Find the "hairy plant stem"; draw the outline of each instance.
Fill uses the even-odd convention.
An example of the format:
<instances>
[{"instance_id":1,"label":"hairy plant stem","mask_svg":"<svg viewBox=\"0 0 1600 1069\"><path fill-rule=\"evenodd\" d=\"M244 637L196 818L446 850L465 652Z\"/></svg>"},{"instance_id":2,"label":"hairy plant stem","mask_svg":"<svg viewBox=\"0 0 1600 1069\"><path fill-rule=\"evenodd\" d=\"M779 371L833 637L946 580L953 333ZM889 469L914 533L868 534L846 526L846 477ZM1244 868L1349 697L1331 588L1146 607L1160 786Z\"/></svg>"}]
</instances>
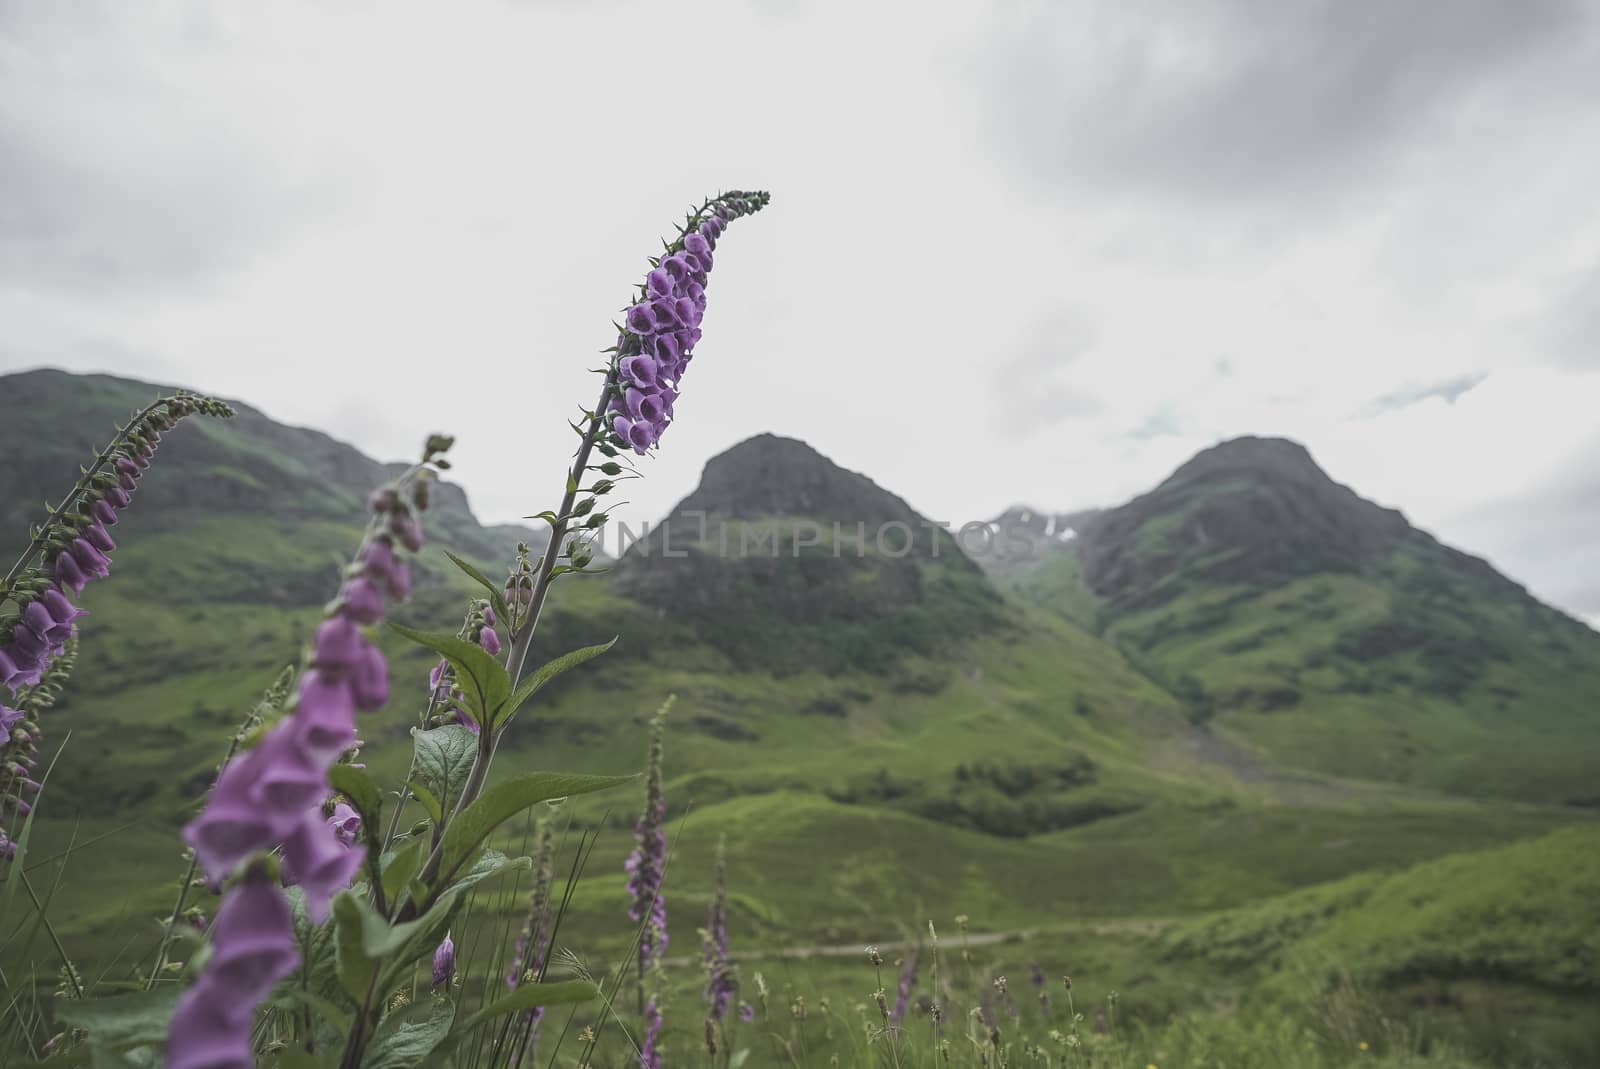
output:
<instances>
[{"instance_id":1,"label":"hairy plant stem","mask_svg":"<svg viewBox=\"0 0 1600 1069\"><path fill-rule=\"evenodd\" d=\"M537 574L530 607L513 640L506 662L513 690L520 685L534 634L553 578L553 573L562 542L569 530L569 520L593 447L603 432L605 409L615 385L612 373L608 373L569 474L565 491ZM501 733L499 729L484 726L473 765L451 814L452 820L474 802L485 784ZM442 858L442 841L432 851L420 875L425 885L437 877ZM416 916L423 904L408 902L397 919L402 922Z\"/></svg>"},{"instance_id":2,"label":"hairy plant stem","mask_svg":"<svg viewBox=\"0 0 1600 1069\"><path fill-rule=\"evenodd\" d=\"M609 370L569 474L566 487L537 576L531 604L506 658L514 689L519 684L531 641L550 585L561 544L568 530L568 520L593 448L603 432L606 407L614 387L614 373ZM451 814L452 821L476 799L485 784L501 732L489 726L483 727L475 760ZM376 969L359 1012L353 1023L341 1063L341 1069L358 1069L367 1041L367 1025L373 1013L380 975ZM437 899L438 887L424 903L407 897L391 919L391 923L403 923L416 917ZM443 836L436 836L434 847L418 877L425 886L438 878L443 853Z\"/></svg>"}]
</instances>

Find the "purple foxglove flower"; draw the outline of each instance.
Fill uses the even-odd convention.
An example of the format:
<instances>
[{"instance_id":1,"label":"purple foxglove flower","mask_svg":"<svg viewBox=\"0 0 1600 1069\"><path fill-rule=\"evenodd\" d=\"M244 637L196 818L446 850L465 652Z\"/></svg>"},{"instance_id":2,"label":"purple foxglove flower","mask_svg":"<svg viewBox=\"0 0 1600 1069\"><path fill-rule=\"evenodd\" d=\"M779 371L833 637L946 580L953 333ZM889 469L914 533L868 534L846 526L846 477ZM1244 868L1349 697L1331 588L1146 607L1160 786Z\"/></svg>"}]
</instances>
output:
<instances>
[{"instance_id":1,"label":"purple foxglove flower","mask_svg":"<svg viewBox=\"0 0 1600 1069\"><path fill-rule=\"evenodd\" d=\"M128 457L118 456L115 462L115 466L120 475L124 475L136 480L142 476L143 470L135 461Z\"/></svg>"},{"instance_id":2,"label":"purple foxglove flower","mask_svg":"<svg viewBox=\"0 0 1600 1069\"><path fill-rule=\"evenodd\" d=\"M666 414L666 407L661 395L638 395L638 410L635 417L653 425L662 422Z\"/></svg>"},{"instance_id":3,"label":"purple foxglove flower","mask_svg":"<svg viewBox=\"0 0 1600 1069\"><path fill-rule=\"evenodd\" d=\"M612 426L630 447L639 455L644 455L655 440L655 434L649 424L641 421L630 421L618 416Z\"/></svg>"},{"instance_id":4,"label":"purple foxglove flower","mask_svg":"<svg viewBox=\"0 0 1600 1069\"><path fill-rule=\"evenodd\" d=\"M674 303L678 320L688 327L695 327L702 321L702 307L687 295L675 299Z\"/></svg>"},{"instance_id":5,"label":"purple foxglove flower","mask_svg":"<svg viewBox=\"0 0 1600 1069\"><path fill-rule=\"evenodd\" d=\"M661 261L660 269L667 271L672 278L675 284L681 285L689 282L694 269L686 255L681 252L675 253Z\"/></svg>"},{"instance_id":6,"label":"purple foxglove flower","mask_svg":"<svg viewBox=\"0 0 1600 1069\"><path fill-rule=\"evenodd\" d=\"M466 712L458 707L453 722L465 728L475 735L480 734L481 728Z\"/></svg>"},{"instance_id":7,"label":"purple foxglove flower","mask_svg":"<svg viewBox=\"0 0 1600 1069\"><path fill-rule=\"evenodd\" d=\"M673 277L665 270L659 267L648 273L646 280L646 289L649 299L671 296L673 291Z\"/></svg>"},{"instance_id":8,"label":"purple foxglove flower","mask_svg":"<svg viewBox=\"0 0 1600 1069\"><path fill-rule=\"evenodd\" d=\"M675 334L662 334L650 339L645 348L655 356L659 364L670 366L677 364L681 357L681 347Z\"/></svg>"},{"instance_id":9,"label":"purple foxglove flower","mask_svg":"<svg viewBox=\"0 0 1600 1069\"><path fill-rule=\"evenodd\" d=\"M441 659L429 672L430 694L437 695L444 684L450 667L448 661Z\"/></svg>"},{"instance_id":10,"label":"purple foxglove flower","mask_svg":"<svg viewBox=\"0 0 1600 1069\"><path fill-rule=\"evenodd\" d=\"M494 628L485 626L480 629L478 636L478 643L480 647L493 656L498 656L501 652L502 648L500 640Z\"/></svg>"},{"instance_id":11,"label":"purple foxglove flower","mask_svg":"<svg viewBox=\"0 0 1600 1069\"><path fill-rule=\"evenodd\" d=\"M82 537L104 553L109 553L115 550L115 543L111 538L102 523L94 522L83 530Z\"/></svg>"},{"instance_id":12,"label":"purple foxglove flower","mask_svg":"<svg viewBox=\"0 0 1600 1069\"><path fill-rule=\"evenodd\" d=\"M14 859L17 851L17 846L6 834L3 829L0 829L0 857L9 860Z\"/></svg>"},{"instance_id":13,"label":"purple foxglove flower","mask_svg":"<svg viewBox=\"0 0 1600 1069\"><path fill-rule=\"evenodd\" d=\"M295 762L295 748L284 744L293 737L288 721L254 749L227 764L218 779L205 810L183 830L184 841L195 850L197 862L211 884L218 887L242 860L277 843L296 824L300 806L285 807L282 803L317 797L326 791L325 778Z\"/></svg>"},{"instance_id":14,"label":"purple foxglove flower","mask_svg":"<svg viewBox=\"0 0 1600 1069\"><path fill-rule=\"evenodd\" d=\"M704 287L700 283L688 282L684 288L684 295L694 302L703 312L706 306L707 301Z\"/></svg>"},{"instance_id":15,"label":"purple foxglove flower","mask_svg":"<svg viewBox=\"0 0 1600 1069\"><path fill-rule=\"evenodd\" d=\"M363 642L363 652L354 669L350 682L350 689L355 708L360 711L369 712L379 710L387 703L389 696L389 685L387 664L381 652L373 644Z\"/></svg>"},{"instance_id":16,"label":"purple foxglove flower","mask_svg":"<svg viewBox=\"0 0 1600 1069\"><path fill-rule=\"evenodd\" d=\"M888 1019L892 1025L899 1025L903 1020L909 1006L911 996L920 962L922 950L920 944L914 950L906 955L898 981L895 1005Z\"/></svg>"},{"instance_id":17,"label":"purple foxglove flower","mask_svg":"<svg viewBox=\"0 0 1600 1069\"><path fill-rule=\"evenodd\" d=\"M421 528L415 516L409 512L396 511L391 517L390 532L411 552L419 551L423 543L423 538Z\"/></svg>"},{"instance_id":18,"label":"purple foxglove flower","mask_svg":"<svg viewBox=\"0 0 1600 1069\"><path fill-rule=\"evenodd\" d=\"M339 842L348 848L356 842L361 830L361 817L349 804L341 801L335 804L334 810L327 822L332 827Z\"/></svg>"},{"instance_id":19,"label":"purple foxglove flower","mask_svg":"<svg viewBox=\"0 0 1600 1069\"><path fill-rule=\"evenodd\" d=\"M297 736L310 754L321 763L328 764L352 745L356 737L355 720L355 698L347 682L314 669L302 677L299 694L299 702L292 721Z\"/></svg>"},{"instance_id":20,"label":"purple foxglove flower","mask_svg":"<svg viewBox=\"0 0 1600 1069\"><path fill-rule=\"evenodd\" d=\"M738 1011L740 1020L745 1023L749 1023L754 1020L756 1011L754 1006L747 1002L741 1002Z\"/></svg>"},{"instance_id":21,"label":"purple foxglove flower","mask_svg":"<svg viewBox=\"0 0 1600 1069\"><path fill-rule=\"evenodd\" d=\"M645 399L651 395L640 390L630 387L625 389L622 397L616 403L626 413L630 420L635 421L645 418L642 414L642 406Z\"/></svg>"},{"instance_id":22,"label":"purple foxglove flower","mask_svg":"<svg viewBox=\"0 0 1600 1069\"><path fill-rule=\"evenodd\" d=\"M56 555L53 566L53 578L60 587L71 592L75 597L80 595L89 578L69 552L63 551Z\"/></svg>"},{"instance_id":23,"label":"purple foxglove flower","mask_svg":"<svg viewBox=\"0 0 1600 1069\"><path fill-rule=\"evenodd\" d=\"M80 537L72 542L67 549L86 574L94 578L106 578L109 574L111 560L86 540Z\"/></svg>"},{"instance_id":24,"label":"purple foxglove flower","mask_svg":"<svg viewBox=\"0 0 1600 1069\"><path fill-rule=\"evenodd\" d=\"M382 596L376 586L368 576L363 575L349 581L345 585L340 595L343 613L358 623L368 625L376 623L383 615L384 607Z\"/></svg>"},{"instance_id":25,"label":"purple foxglove flower","mask_svg":"<svg viewBox=\"0 0 1600 1069\"><path fill-rule=\"evenodd\" d=\"M365 566L368 575L383 582L391 598L402 601L409 595L411 584L408 566L395 557L392 544L386 536L379 536L369 541L362 550L358 557Z\"/></svg>"},{"instance_id":26,"label":"purple foxglove flower","mask_svg":"<svg viewBox=\"0 0 1600 1069\"><path fill-rule=\"evenodd\" d=\"M119 510L127 508L131 502L131 496L119 487L110 487L105 492L105 498L113 507Z\"/></svg>"},{"instance_id":27,"label":"purple foxglove flower","mask_svg":"<svg viewBox=\"0 0 1600 1069\"><path fill-rule=\"evenodd\" d=\"M454 943L448 933L443 941L437 947L432 960L432 983L435 988L449 985L453 979L455 955Z\"/></svg>"},{"instance_id":28,"label":"purple foxglove flower","mask_svg":"<svg viewBox=\"0 0 1600 1069\"><path fill-rule=\"evenodd\" d=\"M641 303L635 305L628 309L624 321L627 328L630 332L640 335L649 335L654 333L657 329L651 304Z\"/></svg>"},{"instance_id":29,"label":"purple foxglove flower","mask_svg":"<svg viewBox=\"0 0 1600 1069\"><path fill-rule=\"evenodd\" d=\"M43 627L39 628L29 621L25 612L23 617L14 627L11 642L11 653L21 666L24 662L31 668L47 653L50 644L45 634L52 625L47 612L35 603L31 603L29 609L37 608L44 618Z\"/></svg>"},{"instance_id":30,"label":"purple foxglove flower","mask_svg":"<svg viewBox=\"0 0 1600 1069\"><path fill-rule=\"evenodd\" d=\"M50 588L38 600L45 608L52 622L45 634L53 649L59 650L72 635L75 629L76 618L89 614L84 610L77 608L56 588Z\"/></svg>"},{"instance_id":31,"label":"purple foxglove flower","mask_svg":"<svg viewBox=\"0 0 1600 1069\"><path fill-rule=\"evenodd\" d=\"M331 675L340 675L353 671L363 656L363 651L366 641L354 623L344 616L333 616L319 626L315 641L314 663L319 671Z\"/></svg>"},{"instance_id":32,"label":"purple foxglove flower","mask_svg":"<svg viewBox=\"0 0 1600 1069\"><path fill-rule=\"evenodd\" d=\"M286 886L297 882L305 892L307 914L317 924L327 920L332 896L347 887L364 862L365 848L348 848L342 845L331 827L320 818L320 814L313 810L305 812L301 825L283 842L282 873Z\"/></svg>"},{"instance_id":33,"label":"purple foxglove flower","mask_svg":"<svg viewBox=\"0 0 1600 1069\"><path fill-rule=\"evenodd\" d=\"M24 673L24 669L18 665L9 648L0 648L0 684L13 688Z\"/></svg>"},{"instance_id":34,"label":"purple foxglove flower","mask_svg":"<svg viewBox=\"0 0 1600 1069\"><path fill-rule=\"evenodd\" d=\"M17 723L21 721L24 715L22 711L0 705L0 746L5 746L10 742L12 729Z\"/></svg>"},{"instance_id":35,"label":"purple foxglove flower","mask_svg":"<svg viewBox=\"0 0 1600 1069\"><path fill-rule=\"evenodd\" d=\"M640 1069L660 1069L660 1054L656 1046L664 1023L656 998L652 996L646 1004L644 1012L645 1026L643 1041L638 1058Z\"/></svg>"},{"instance_id":36,"label":"purple foxglove flower","mask_svg":"<svg viewBox=\"0 0 1600 1069\"><path fill-rule=\"evenodd\" d=\"M619 365L619 370L624 382L649 392L657 386L657 362L648 355L641 354L624 358Z\"/></svg>"},{"instance_id":37,"label":"purple foxglove flower","mask_svg":"<svg viewBox=\"0 0 1600 1069\"><path fill-rule=\"evenodd\" d=\"M245 780L243 795L250 801L277 815L281 826L289 827L299 811L317 802L327 792L324 767L300 744L293 719L279 724L242 760L230 765L223 773L225 779L236 766L233 776ZM223 788L219 778L218 791Z\"/></svg>"},{"instance_id":38,"label":"purple foxglove flower","mask_svg":"<svg viewBox=\"0 0 1600 1069\"><path fill-rule=\"evenodd\" d=\"M651 313L657 325L658 332L677 330L681 325L675 299L669 298L660 298L651 303Z\"/></svg>"},{"instance_id":39,"label":"purple foxglove flower","mask_svg":"<svg viewBox=\"0 0 1600 1069\"><path fill-rule=\"evenodd\" d=\"M96 500L90 507L90 515L98 522L108 527L116 525L118 521L118 515L116 509L104 500Z\"/></svg>"},{"instance_id":40,"label":"purple foxglove flower","mask_svg":"<svg viewBox=\"0 0 1600 1069\"><path fill-rule=\"evenodd\" d=\"M683 237L683 245L684 251L691 256L699 256L710 252L710 244L704 236L697 232L691 232Z\"/></svg>"},{"instance_id":41,"label":"purple foxglove flower","mask_svg":"<svg viewBox=\"0 0 1600 1069\"><path fill-rule=\"evenodd\" d=\"M134 476L122 471L118 476L118 484L122 490L127 493L131 494L137 490L137 482Z\"/></svg>"},{"instance_id":42,"label":"purple foxglove flower","mask_svg":"<svg viewBox=\"0 0 1600 1069\"><path fill-rule=\"evenodd\" d=\"M212 936L213 955L206 968L204 983L235 1001L253 1006L263 1000L277 982L293 972L299 962L290 910L282 894L257 868L227 891L220 906Z\"/></svg>"},{"instance_id":43,"label":"purple foxglove flower","mask_svg":"<svg viewBox=\"0 0 1600 1069\"><path fill-rule=\"evenodd\" d=\"M166 1069L254 1069L256 1063L251 1044L252 1021L249 1016L240 1021L233 1018L228 998L206 985L203 979L181 997L169 1025L169 1036L165 1064Z\"/></svg>"},{"instance_id":44,"label":"purple foxglove flower","mask_svg":"<svg viewBox=\"0 0 1600 1069\"><path fill-rule=\"evenodd\" d=\"M494 610L491 605L485 604L483 608L483 615L485 623L490 627L497 626L497 618Z\"/></svg>"}]
</instances>

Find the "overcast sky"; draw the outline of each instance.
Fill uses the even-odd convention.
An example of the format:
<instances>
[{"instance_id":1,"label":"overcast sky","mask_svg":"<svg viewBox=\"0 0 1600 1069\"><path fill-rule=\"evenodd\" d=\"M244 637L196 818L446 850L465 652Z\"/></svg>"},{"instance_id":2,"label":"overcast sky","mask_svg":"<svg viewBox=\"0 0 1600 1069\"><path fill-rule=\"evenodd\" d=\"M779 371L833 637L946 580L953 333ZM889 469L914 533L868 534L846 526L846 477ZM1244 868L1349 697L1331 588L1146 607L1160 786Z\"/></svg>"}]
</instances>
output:
<instances>
[{"instance_id":1,"label":"overcast sky","mask_svg":"<svg viewBox=\"0 0 1600 1069\"><path fill-rule=\"evenodd\" d=\"M717 188L770 188L772 207L732 228L718 247L703 340L671 432L623 515L655 518L691 489L706 458L761 430L797 436L944 521L988 518L1016 501L1056 510L1119 502L1157 482L1197 449L1241 432L1302 440L1331 474L1579 615L1600 621L1600 10L1560 0L1341 0L839 3L367 2L181 3L0 0L0 372L43 365L123 373L241 398L285 421L321 428L385 459L411 456L427 430L457 433L457 473L486 519L509 519L553 506L573 439L564 420L592 400L594 353L670 220Z\"/></svg>"}]
</instances>

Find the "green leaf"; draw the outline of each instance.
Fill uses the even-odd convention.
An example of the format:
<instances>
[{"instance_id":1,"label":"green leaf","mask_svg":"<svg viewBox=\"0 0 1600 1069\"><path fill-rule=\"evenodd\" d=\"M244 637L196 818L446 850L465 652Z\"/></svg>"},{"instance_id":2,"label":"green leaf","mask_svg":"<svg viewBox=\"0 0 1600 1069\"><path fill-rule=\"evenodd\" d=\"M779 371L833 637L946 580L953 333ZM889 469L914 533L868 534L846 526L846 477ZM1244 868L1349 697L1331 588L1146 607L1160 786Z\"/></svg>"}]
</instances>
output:
<instances>
[{"instance_id":1,"label":"green leaf","mask_svg":"<svg viewBox=\"0 0 1600 1069\"><path fill-rule=\"evenodd\" d=\"M580 648L556 658L537 669L517 690L508 701L504 717L494 725L497 729L510 721L520 709L536 692L553 679L567 670L594 658L609 650L618 641L615 637L607 643Z\"/></svg>"},{"instance_id":2,"label":"green leaf","mask_svg":"<svg viewBox=\"0 0 1600 1069\"><path fill-rule=\"evenodd\" d=\"M435 825L442 822L442 808L438 798L425 786L413 780L408 780L405 785L416 799L422 804ZM470 760L466 769L470 770ZM463 779L466 773L462 772Z\"/></svg>"},{"instance_id":3,"label":"green leaf","mask_svg":"<svg viewBox=\"0 0 1600 1069\"><path fill-rule=\"evenodd\" d=\"M280 1054L274 1064L276 1069L337 1069L338 1055L318 1055L308 1054L302 1051L290 1051Z\"/></svg>"},{"instance_id":4,"label":"green leaf","mask_svg":"<svg viewBox=\"0 0 1600 1069\"><path fill-rule=\"evenodd\" d=\"M449 887L451 893L461 892L481 882L517 869L532 870L532 858L526 857L510 858L498 851L486 848L477 858L466 872Z\"/></svg>"},{"instance_id":5,"label":"green leaf","mask_svg":"<svg viewBox=\"0 0 1600 1069\"><path fill-rule=\"evenodd\" d=\"M501 589L479 570L469 562L445 549L445 555L464 573L477 582L487 590L496 614L501 618L509 620L511 614L504 601Z\"/></svg>"},{"instance_id":6,"label":"green leaf","mask_svg":"<svg viewBox=\"0 0 1600 1069\"><path fill-rule=\"evenodd\" d=\"M424 1022L407 1021L388 1033L381 1030L365 1053L361 1063L362 1069L410 1069L433 1051L449 1035L455 1014L455 1007L449 1000L435 1002L431 1016Z\"/></svg>"},{"instance_id":7,"label":"green leaf","mask_svg":"<svg viewBox=\"0 0 1600 1069\"><path fill-rule=\"evenodd\" d=\"M463 1035L481 1024L494 1019L534 1008L580 1003L598 996L600 992L593 982L584 979L552 983L529 983L521 985L509 994L480 1009L465 1020L455 1031Z\"/></svg>"},{"instance_id":8,"label":"green leaf","mask_svg":"<svg viewBox=\"0 0 1600 1069\"><path fill-rule=\"evenodd\" d=\"M164 984L151 991L84 1000L68 999L55 1000L52 1005L56 1021L87 1031L91 1047L121 1048L165 1042L170 1018L181 993L179 984Z\"/></svg>"},{"instance_id":9,"label":"green leaf","mask_svg":"<svg viewBox=\"0 0 1600 1069\"><path fill-rule=\"evenodd\" d=\"M446 633L425 632L391 622L385 625L397 633L438 653L448 661L455 670L457 684L462 691L469 711L480 724L489 723L510 694L511 686L510 678L501 663L476 644Z\"/></svg>"},{"instance_id":10,"label":"green leaf","mask_svg":"<svg viewBox=\"0 0 1600 1069\"><path fill-rule=\"evenodd\" d=\"M291 983L294 988L307 988L323 999L331 1001L339 997L344 988L339 977L335 926L313 922L307 912L303 888L295 886L284 889L284 894L290 906L296 942L300 949L301 959L298 977ZM365 897L365 885L359 885L354 890L360 896Z\"/></svg>"},{"instance_id":11,"label":"green leaf","mask_svg":"<svg viewBox=\"0 0 1600 1069\"><path fill-rule=\"evenodd\" d=\"M335 764L328 769L328 784L336 791L344 795L361 816L364 830L369 832L377 827L382 806L381 792L376 783L366 771L349 764Z\"/></svg>"},{"instance_id":12,"label":"green leaf","mask_svg":"<svg viewBox=\"0 0 1600 1069\"><path fill-rule=\"evenodd\" d=\"M383 921L366 901L364 896L358 897L349 889L333 898L331 913L335 930L337 961L337 974L341 987L359 1005L364 1002L371 979L374 964L373 956L366 951L364 934L369 922L382 926Z\"/></svg>"},{"instance_id":13,"label":"green leaf","mask_svg":"<svg viewBox=\"0 0 1600 1069\"><path fill-rule=\"evenodd\" d=\"M400 894L416 874L423 862L428 840L419 837L392 855L382 870L382 884L386 901L393 903L398 901Z\"/></svg>"},{"instance_id":14,"label":"green leaf","mask_svg":"<svg viewBox=\"0 0 1600 1069\"><path fill-rule=\"evenodd\" d=\"M305 990L291 983L280 986L271 1003L275 1008L293 1010L305 1005L313 1010L319 1020L333 1026L341 1037L348 1037L351 1023L349 1012L330 999L311 991Z\"/></svg>"},{"instance_id":15,"label":"green leaf","mask_svg":"<svg viewBox=\"0 0 1600 1069\"><path fill-rule=\"evenodd\" d=\"M454 817L446 828L441 844L440 885L446 883L496 828L507 819L542 801L590 793L633 781L634 777L532 773L498 784L487 789L469 806Z\"/></svg>"},{"instance_id":16,"label":"green leaf","mask_svg":"<svg viewBox=\"0 0 1600 1069\"><path fill-rule=\"evenodd\" d=\"M443 800L458 794L469 775L480 739L464 726L452 724L414 733L414 762L419 778L436 788ZM442 803L436 800L429 812L437 824L442 822ZM439 815L434 815L434 808L439 808Z\"/></svg>"}]
</instances>

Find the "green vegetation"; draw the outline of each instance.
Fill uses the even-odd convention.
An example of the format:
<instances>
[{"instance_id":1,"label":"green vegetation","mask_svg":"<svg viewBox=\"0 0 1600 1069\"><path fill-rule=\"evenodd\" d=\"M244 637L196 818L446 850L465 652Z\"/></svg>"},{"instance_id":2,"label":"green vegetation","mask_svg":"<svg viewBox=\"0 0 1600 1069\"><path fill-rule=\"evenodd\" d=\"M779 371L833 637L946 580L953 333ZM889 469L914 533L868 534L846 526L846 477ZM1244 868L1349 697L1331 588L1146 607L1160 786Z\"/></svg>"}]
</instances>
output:
<instances>
[{"instance_id":1,"label":"green vegetation","mask_svg":"<svg viewBox=\"0 0 1600 1069\"><path fill-rule=\"evenodd\" d=\"M1584 1065L1600 1059L1577 1006L1597 985L1595 826L1600 638L1420 533L1321 558L1315 569L1252 568L1250 552L1194 552L1185 526L1260 485L1227 476L1224 486L1186 480L1179 506L1126 533L1123 566L1142 583L1132 595L1092 587L1096 548L1070 541L991 580L925 545L908 558L832 554L832 541L732 566L709 552L690 553L687 569L561 580L547 607L536 660L620 636L607 658L544 689L507 736L499 766L505 776L545 768L632 774L645 762L645 722L667 693L679 695L670 724L667 792L675 834L668 881L677 952L692 956L719 836L729 839L730 922L747 998L758 967L772 987L768 1012L738 1040L755 1064L871 1064L888 1054L859 1016L877 984L854 959L775 957L783 950L915 941L933 917L967 1012L995 972L1007 974L1024 1015L1005 1030L1014 1066L1036 1042L1054 1065L1074 1064L1032 1012L1028 965L1077 976L1097 1066ZM245 409L234 427L176 431L117 534L114 577L88 590L79 674L44 726L61 753L32 831L30 881L54 889L49 916L79 969L95 976L148 958L183 865L177 834L208 788L230 731L285 665L294 664L355 538L361 496L378 466L324 436L283 428ZM622 875L635 804L608 799L571 805L572 830L599 834L561 938L599 968L627 955ZM439 549L461 551L498 577L518 532L480 528L457 492L441 487L406 624L451 630L471 591ZM16 375L41 423L9 428L14 456L48 439L41 427L108 421L151 391L110 378ZM364 757L381 783L401 777L431 657L386 638L394 675L390 707L363 719ZM689 961L669 964L669 1053L700 1051L697 976ZM18 520L78 462L51 445L34 464L14 465L2 499ZM488 885L472 907L479 923L509 925L520 906L510 886ZM801 514L770 500L735 522L830 521L812 500ZM1007 938L959 956L953 917ZM38 941L29 968L42 991L53 987L59 963ZM839 493L852 507L882 492L856 475ZM1121 1025L1094 1031L1110 990L1120 991ZM918 1045L901 1065L939 1065ZM790 1017L791 996L805 996L811 1017Z\"/></svg>"}]
</instances>

